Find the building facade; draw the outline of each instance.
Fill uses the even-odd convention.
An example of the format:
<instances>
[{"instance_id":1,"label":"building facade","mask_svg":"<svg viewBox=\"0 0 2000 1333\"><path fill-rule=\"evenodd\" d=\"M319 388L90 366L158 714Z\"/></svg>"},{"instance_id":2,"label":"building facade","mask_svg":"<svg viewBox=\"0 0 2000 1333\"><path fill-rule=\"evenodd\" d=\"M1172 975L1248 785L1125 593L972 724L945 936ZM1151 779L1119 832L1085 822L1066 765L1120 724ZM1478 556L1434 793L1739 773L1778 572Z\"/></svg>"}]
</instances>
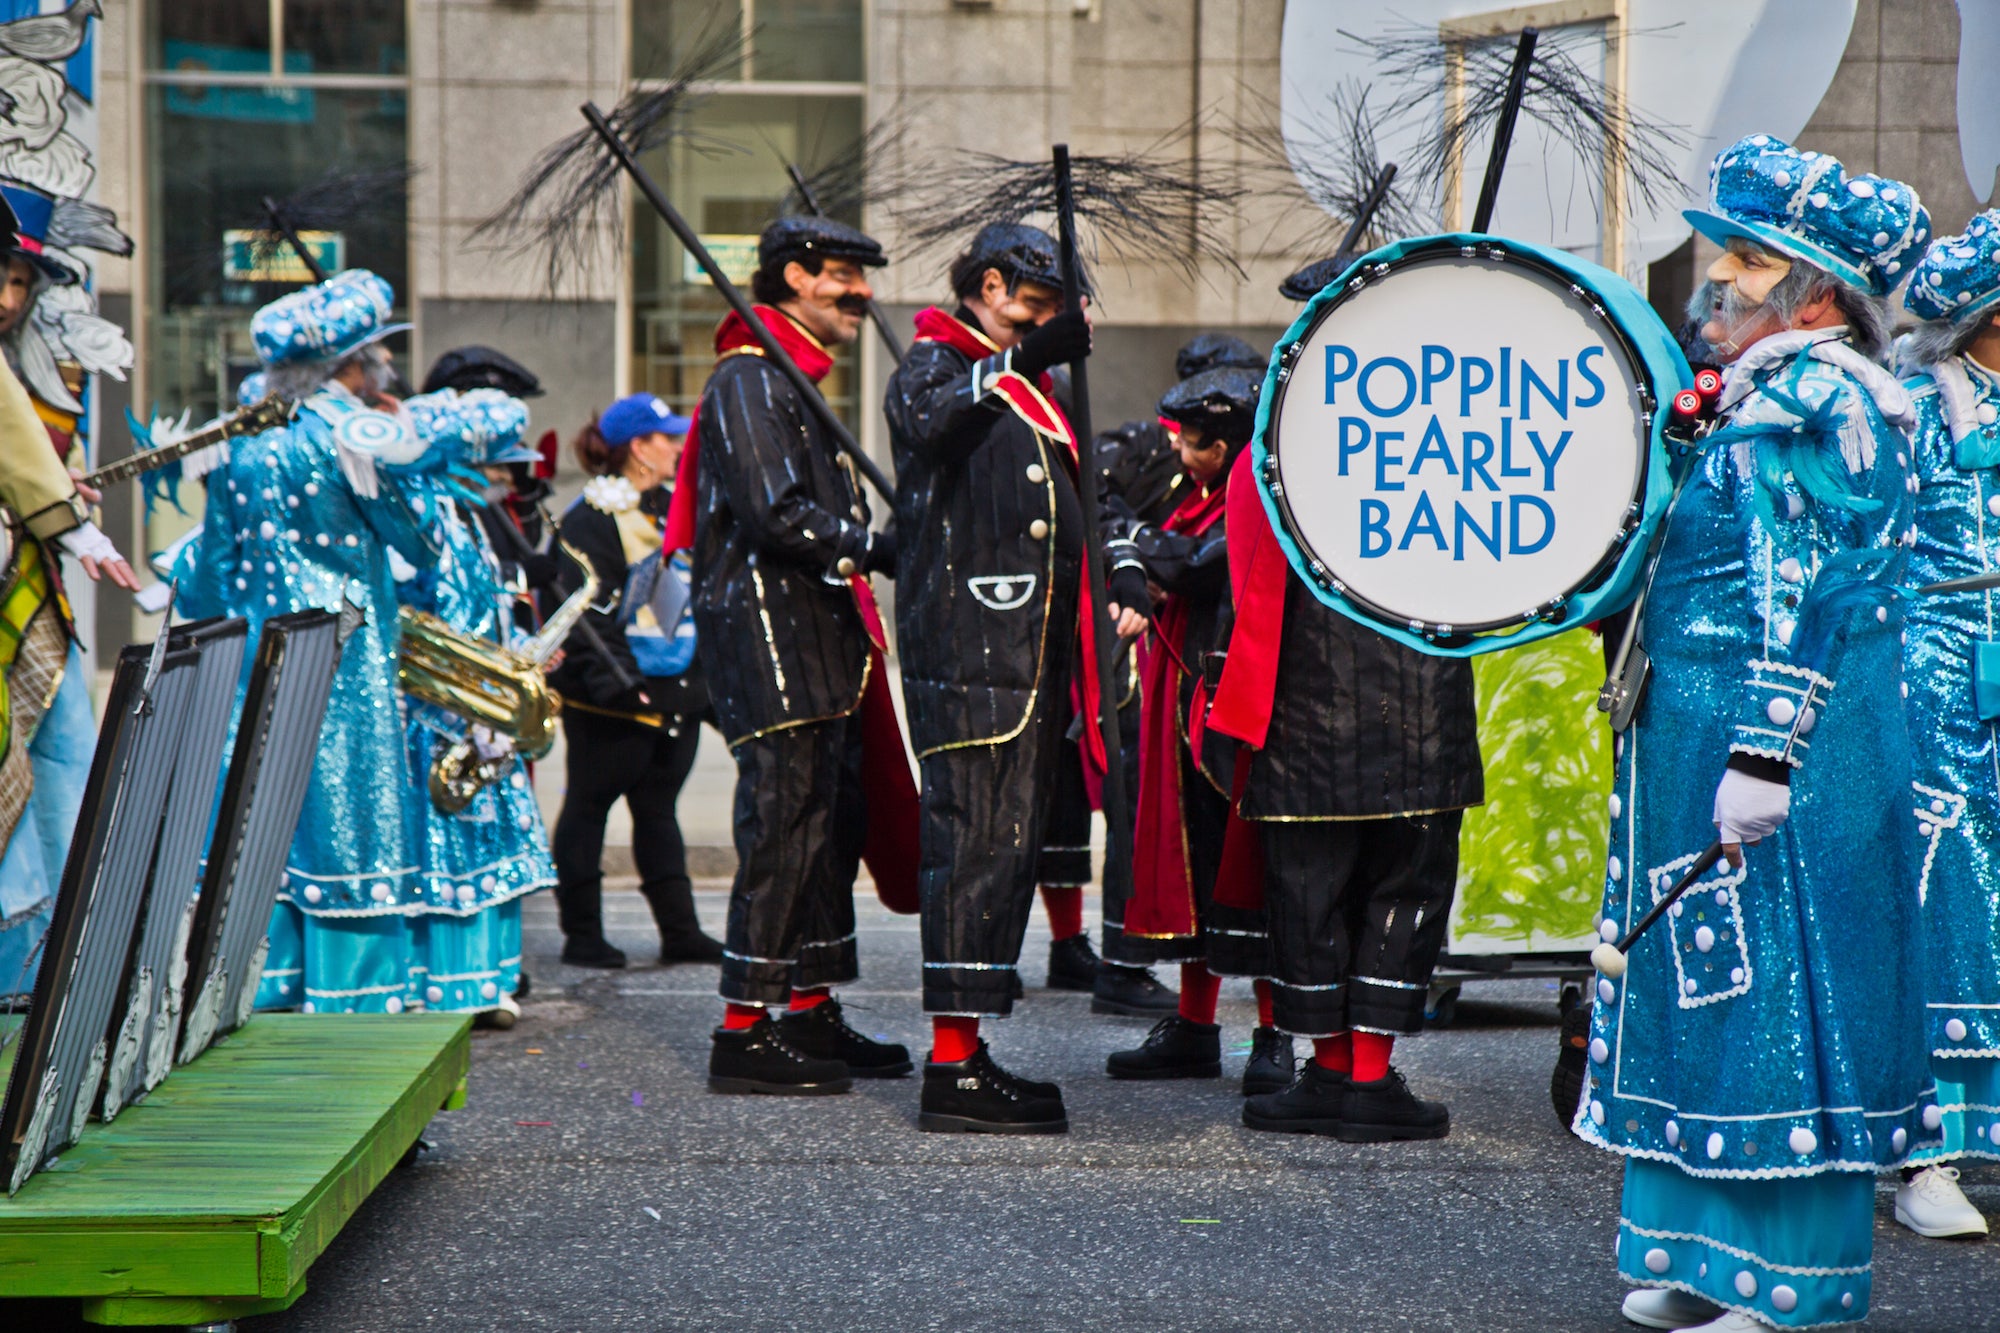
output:
<instances>
[{"instance_id":1,"label":"building facade","mask_svg":"<svg viewBox=\"0 0 2000 1333\"><path fill-rule=\"evenodd\" d=\"M139 243L134 260L106 259L97 272L105 313L132 329L139 363L129 385L104 384L99 417L116 422L127 404L202 417L225 405L254 363L246 334L250 313L303 276L246 246L265 219L262 200L305 194L307 242L328 265L372 267L393 282L413 326L403 358L413 381L440 351L470 341L496 345L537 371L550 392L534 403L534 428L568 436L614 394L647 387L685 408L700 390L719 304L658 219L626 199L612 225L586 237L552 297L543 256L512 251L474 233L507 199L539 151L583 126L578 109L668 77L684 52L722 32L743 35L742 55L710 82L689 136L649 155L647 165L719 255L738 257L788 190L787 162L812 170L840 156L870 124L902 123L878 158L883 178L909 181L942 157L978 152L1037 159L1057 140L1095 154L1154 147L1217 179L1272 159L1255 141L1282 87L1283 0L244 0L105 0L100 43L101 196ZM1245 272L1184 277L1167 257L1102 257L1095 414L1100 425L1150 413L1179 343L1199 328L1228 328L1267 346L1293 314L1276 283L1326 248L1314 206L1302 192L1260 195L1213 222ZM1945 230L1981 206L1959 161L1954 98L1959 29L1952 0L1861 0L1838 75L1802 137L1864 168L1913 180ZM887 452L877 411L887 357L871 339L844 356L828 387L872 450ZM944 296L945 253L894 262L878 276L878 294L896 320ZM191 519L166 511L146 523L127 494L107 500L107 522L132 546L157 550ZM103 597L97 618L100 651L149 634L122 597ZM1680 300L1701 257L1691 248L1649 274L1665 305ZM873 201L843 210L899 252L893 207ZM1505 23L1554 21L1575 3L1496 10ZM99 431L100 457L126 452L123 430Z\"/></svg>"}]
</instances>

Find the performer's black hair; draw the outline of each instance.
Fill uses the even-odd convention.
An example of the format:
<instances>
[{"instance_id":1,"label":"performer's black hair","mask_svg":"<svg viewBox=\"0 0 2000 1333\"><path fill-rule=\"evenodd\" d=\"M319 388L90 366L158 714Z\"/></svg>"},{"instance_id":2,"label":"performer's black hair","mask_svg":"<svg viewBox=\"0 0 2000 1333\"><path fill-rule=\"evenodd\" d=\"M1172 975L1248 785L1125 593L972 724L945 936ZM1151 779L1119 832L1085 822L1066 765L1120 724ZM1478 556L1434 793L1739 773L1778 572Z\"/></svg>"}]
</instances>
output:
<instances>
[{"instance_id":1,"label":"performer's black hair","mask_svg":"<svg viewBox=\"0 0 2000 1333\"><path fill-rule=\"evenodd\" d=\"M810 274L820 274L826 258L818 255L793 255L759 268L753 273L750 284L751 299L756 303L775 306L795 299L797 295L785 277L785 269L791 262L797 262Z\"/></svg>"},{"instance_id":2,"label":"performer's black hair","mask_svg":"<svg viewBox=\"0 0 2000 1333\"><path fill-rule=\"evenodd\" d=\"M597 413L590 420L572 440L572 452L583 471L594 476L621 475L631 453L631 441L615 446L605 440L599 429Z\"/></svg>"}]
</instances>

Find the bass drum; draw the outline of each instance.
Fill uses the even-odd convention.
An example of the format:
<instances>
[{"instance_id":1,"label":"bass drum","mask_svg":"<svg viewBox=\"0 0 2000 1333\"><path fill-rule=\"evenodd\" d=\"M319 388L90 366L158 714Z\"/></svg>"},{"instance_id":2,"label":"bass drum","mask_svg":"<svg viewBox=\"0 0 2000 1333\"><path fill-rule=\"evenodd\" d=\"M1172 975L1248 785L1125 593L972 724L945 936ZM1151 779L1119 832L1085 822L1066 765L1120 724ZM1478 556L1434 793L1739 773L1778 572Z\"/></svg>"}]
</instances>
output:
<instances>
[{"instance_id":1,"label":"bass drum","mask_svg":"<svg viewBox=\"0 0 2000 1333\"><path fill-rule=\"evenodd\" d=\"M1666 444L1667 404L1692 378L1673 336L1639 293L1616 275L1558 251L1485 236L1448 235L1398 243L1366 255L1313 299L1277 346L1260 413L1254 467L1273 525L1295 571L1324 603L1422 650L1458 656L1520 645L1616 611L1632 599L1648 536L1672 498Z\"/></svg>"}]
</instances>

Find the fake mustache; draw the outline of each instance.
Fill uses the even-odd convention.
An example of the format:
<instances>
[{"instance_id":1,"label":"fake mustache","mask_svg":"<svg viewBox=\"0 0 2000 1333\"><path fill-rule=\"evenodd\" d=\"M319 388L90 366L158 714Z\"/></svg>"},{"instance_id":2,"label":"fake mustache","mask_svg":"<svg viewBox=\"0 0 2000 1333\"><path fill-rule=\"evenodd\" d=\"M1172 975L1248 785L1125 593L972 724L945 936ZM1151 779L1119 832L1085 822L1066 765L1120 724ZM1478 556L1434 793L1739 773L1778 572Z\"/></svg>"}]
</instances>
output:
<instances>
[{"instance_id":1,"label":"fake mustache","mask_svg":"<svg viewBox=\"0 0 2000 1333\"><path fill-rule=\"evenodd\" d=\"M1726 328L1736 328L1762 306L1762 302L1748 299L1736 284L1705 281L1695 292L1688 303L1688 313L1691 318L1701 321L1714 321Z\"/></svg>"},{"instance_id":2,"label":"fake mustache","mask_svg":"<svg viewBox=\"0 0 2000 1333\"><path fill-rule=\"evenodd\" d=\"M866 315L869 303L867 298L850 293L836 298L834 305L843 313L858 317Z\"/></svg>"}]
</instances>

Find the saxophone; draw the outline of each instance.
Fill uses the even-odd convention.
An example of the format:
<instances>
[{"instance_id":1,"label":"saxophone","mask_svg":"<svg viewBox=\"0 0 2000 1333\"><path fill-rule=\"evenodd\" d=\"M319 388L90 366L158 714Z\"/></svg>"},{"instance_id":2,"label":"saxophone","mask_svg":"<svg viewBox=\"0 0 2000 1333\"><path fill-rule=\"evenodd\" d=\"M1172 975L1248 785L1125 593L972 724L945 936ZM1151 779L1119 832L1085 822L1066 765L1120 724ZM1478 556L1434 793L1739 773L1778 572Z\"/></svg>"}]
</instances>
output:
<instances>
[{"instance_id":1,"label":"saxophone","mask_svg":"<svg viewBox=\"0 0 2000 1333\"><path fill-rule=\"evenodd\" d=\"M518 650L457 632L434 615L405 606L399 609L398 684L407 695L434 705L512 740L512 752L532 761L546 755L553 745L562 704L548 684L544 669L597 596L601 583L587 556L557 536L559 545L584 573L584 583L553 612L538 632ZM512 754L484 755L470 736L441 743L429 771L428 786L432 802L442 813L457 814L504 771Z\"/></svg>"}]
</instances>

